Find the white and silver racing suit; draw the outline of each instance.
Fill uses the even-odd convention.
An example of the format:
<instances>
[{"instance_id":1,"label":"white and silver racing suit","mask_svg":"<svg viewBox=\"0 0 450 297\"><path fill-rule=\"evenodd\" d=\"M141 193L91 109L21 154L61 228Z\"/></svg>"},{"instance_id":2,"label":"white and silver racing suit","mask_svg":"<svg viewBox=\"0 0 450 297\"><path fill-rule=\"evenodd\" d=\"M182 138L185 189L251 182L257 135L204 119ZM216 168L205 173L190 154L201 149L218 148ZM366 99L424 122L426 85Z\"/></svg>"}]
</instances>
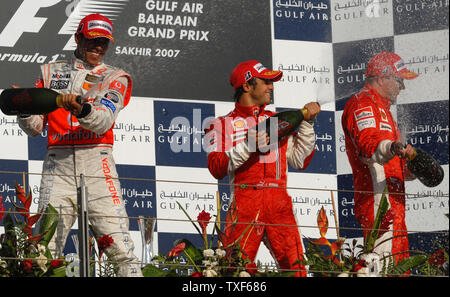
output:
<instances>
[{"instance_id":1,"label":"white and silver racing suit","mask_svg":"<svg viewBox=\"0 0 450 297\"><path fill-rule=\"evenodd\" d=\"M88 206L89 220L97 238L106 234L114 239L112 246L105 251L111 261L118 262L118 276L142 276L141 269L133 252L134 245L129 232L129 223L114 160L112 154L114 138L112 129L119 112L128 104L131 95L132 83L130 75L122 70L102 63L94 67L90 66L77 58L70 62L59 61L41 66L42 76L36 83L34 87L46 87L63 94L87 95L89 102L85 103L79 116L76 117L62 107L47 115L34 115L26 117L18 117L19 126L30 136L36 136L43 132L48 124L48 150L44 163L40 189L39 210L45 210L49 202L60 212L60 223L49 245L53 257L61 256L70 230L77 218L74 204L77 200L77 189L80 185L79 174L84 174L88 191Z\"/></svg>"}]
</instances>

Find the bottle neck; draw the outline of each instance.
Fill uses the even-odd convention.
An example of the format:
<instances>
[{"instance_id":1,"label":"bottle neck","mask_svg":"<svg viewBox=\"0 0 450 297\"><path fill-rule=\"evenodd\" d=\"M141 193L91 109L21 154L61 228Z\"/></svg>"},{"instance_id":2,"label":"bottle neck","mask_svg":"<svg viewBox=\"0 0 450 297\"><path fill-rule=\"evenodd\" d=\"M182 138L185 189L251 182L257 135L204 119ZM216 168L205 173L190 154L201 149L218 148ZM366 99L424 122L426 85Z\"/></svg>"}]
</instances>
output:
<instances>
[{"instance_id":1,"label":"bottle neck","mask_svg":"<svg viewBox=\"0 0 450 297\"><path fill-rule=\"evenodd\" d=\"M417 155L417 151L415 149L411 157L407 158L407 161L411 161L415 159Z\"/></svg>"}]
</instances>

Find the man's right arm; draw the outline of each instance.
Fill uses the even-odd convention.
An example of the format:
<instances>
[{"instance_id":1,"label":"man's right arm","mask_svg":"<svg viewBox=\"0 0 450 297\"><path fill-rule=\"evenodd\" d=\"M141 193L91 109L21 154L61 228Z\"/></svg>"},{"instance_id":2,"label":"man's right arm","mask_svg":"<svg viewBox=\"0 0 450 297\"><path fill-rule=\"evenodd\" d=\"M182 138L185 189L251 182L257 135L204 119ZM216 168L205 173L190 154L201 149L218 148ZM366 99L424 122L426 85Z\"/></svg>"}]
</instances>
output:
<instances>
[{"instance_id":1,"label":"man's right arm","mask_svg":"<svg viewBox=\"0 0 450 297\"><path fill-rule=\"evenodd\" d=\"M379 108L370 101L364 97L359 97L357 103L347 110L345 110L346 116L345 120L346 127L344 127L350 136L361 160L362 161L367 164L376 163L383 165L390 161L395 155L391 150L391 145L395 139L393 131L384 130L380 132L380 119L377 113Z\"/></svg>"},{"instance_id":2,"label":"man's right arm","mask_svg":"<svg viewBox=\"0 0 450 297\"><path fill-rule=\"evenodd\" d=\"M250 156L249 146L245 140L245 133L241 135L233 133L231 128L226 129L227 119L218 119L214 120L209 129L206 130L205 140L208 168L211 174L217 179L222 179L230 173L236 170L248 160Z\"/></svg>"},{"instance_id":3,"label":"man's right arm","mask_svg":"<svg viewBox=\"0 0 450 297\"><path fill-rule=\"evenodd\" d=\"M45 115L40 115L20 116L20 115L16 118L18 119L19 127L28 135L32 137L36 136L42 133L45 129L46 124L47 120Z\"/></svg>"}]
</instances>

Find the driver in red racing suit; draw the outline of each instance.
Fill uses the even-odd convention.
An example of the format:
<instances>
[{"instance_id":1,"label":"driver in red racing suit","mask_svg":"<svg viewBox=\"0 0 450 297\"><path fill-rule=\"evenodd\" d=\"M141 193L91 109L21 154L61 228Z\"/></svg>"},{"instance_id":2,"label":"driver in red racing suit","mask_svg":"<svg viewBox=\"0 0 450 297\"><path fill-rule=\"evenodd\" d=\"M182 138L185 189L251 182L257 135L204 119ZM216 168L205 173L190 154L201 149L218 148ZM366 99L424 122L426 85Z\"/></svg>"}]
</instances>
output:
<instances>
[{"instance_id":1,"label":"driver in red racing suit","mask_svg":"<svg viewBox=\"0 0 450 297\"><path fill-rule=\"evenodd\" d=\"M47 115L18 116L18 121L21 128L30 136L36 136L44 131L46 124L48 125L48 151L44 162L40 190L39 211L44 211L49 203L60 213L60 222L54 235L48 245L53 257L62 256L68 234L77 217L74 205L77 200L77 189L80 185L79 174L85 174L88 191L88 207L89 219L97 239L105 235L112 237L113 243L105 251L109 259L117 263L117 276L142 276L141 270L133 253L134 245L129 233L129 224L112 152L114 139L113 130L114 123L119 113L129 103L132 87L132 81L130 75L124 71L101 62L108 48L109 40L113 41L111 20L99 14L91 14L82 19L75 35L76 42L75 59L70 62L59 61L41 66L42 77L36 82L35 87L44 87L52 89L63 95L63 107ZM80 104L75 100L79 94L89 100Z\"/></svg>"},{"instance_id":2,"label":"driver in red racing suit","mask_svg":"<svg viewBox=\"0 0 450 297\"><path fill-rule=\"evenodd\" d=\"M231 74L230 81L235 90L235 109L226 116L215 119L209 128L205 137L208 155L208 167L214 178L223 179L227 174L230 178L232 203L227 214L224 247L237 242L244 253L244 257L254 261L262 239L281 269L297 270L294 276L306 276L305 267L297 262L303 259L303 248L293 210L292 201L286 190L287 174L287 164L302 170L307 167L314 153L315 137L312 121L320 111L318 103L307 103L308 113L297 132L281 140L274 149L266 150L269 139L265 131L256 132L252 127L276 113L265 109L266 104L270 104L270 97L273 90L273 83L282 77L282 71L270 71L257 61L247 61L238 65ZM259 149L251 149L251 138ZM263 223L250 228L248 223ZM247 130L249 135L246 140Z\"/></svg>"},{"instance_id":3,"label":"driver in red racing suit","mask_svg":"<svg viewBox=\"0 0 450 297\"><path fill-rule=\"evenodd\" d=\"M346 103L342 117L342 125L345 136L346 152L352 168L355 194L354 199L355 203L354 208L356 218L363 228L364 238L368 236L374 222L383 191L387 185L388 200L393 218L393 222L389 227L389 231L376 240L374 252L383 257L392 254L397 262L409 257L408 252L409 248L405 218L405 180L415 179L413 175L407 170L404 159L410 157L414 152L413 147L408 144L405 149L401 143L401 137L396 123L390 111L391 104L395 101L401 90L405 88L403 79L413 79L419 75L407 69L401 57L393 53L381 52L373 57L369 62L367 72L367 82L363 89Z\"/></svg>"}]
</instances>

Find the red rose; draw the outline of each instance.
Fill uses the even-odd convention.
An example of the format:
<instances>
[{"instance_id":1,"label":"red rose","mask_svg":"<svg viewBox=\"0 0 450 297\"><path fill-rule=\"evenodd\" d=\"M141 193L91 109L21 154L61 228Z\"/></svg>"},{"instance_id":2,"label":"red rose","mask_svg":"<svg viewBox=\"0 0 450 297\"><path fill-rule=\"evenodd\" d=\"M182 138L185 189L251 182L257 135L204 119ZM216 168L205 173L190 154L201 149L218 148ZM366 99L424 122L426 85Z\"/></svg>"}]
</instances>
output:
<instances>
[{"instance_id":1,"label":"red rose","mask_svg":"<svg viewBox=\"0 0 450 297\"><path fill-rule=\"evenodd\" d=\"M107 235L103 235L103 236L99 238L98 242L98 246L99 250L104 250L110 246L111 246L114 241L112 237Z\"/></svg>"},{"instance_id":2,"label":"red rose","mask_svg":"<svg viewBox=\"0 0 450 297\"><path fill-rule=\"evenodd\" d=\"M360 260L359 262L353 265L352 270L354 272L358 272L361 268L366 267L367 267L367 265L365 261L366 260Z\"/></svg>"},{"instance_id":3,"label":"red rose","mask_svg":"<svg viewBox=\"0 0 450 297\"><path fill-rule=\"evenodd\" d=\"M190 277L202 277L202 273L198 272L195 272L191 274Z\"/></svg>"},{"instance_id":4,"label":"red rose","mask_svg":"<svg viewBox=\"0 0 450 297\"><path fill-rule=\"evenodd\" d=\"M99 257L100 258L101 258L106 248L110 247L114 241L112 237L107 235L103 235L98 239Z\"/></svg>"},{"instance_id":5,"label":"red rose","mask_svg":"<svg viewBox=\"0 0 450 297\"><path fill-rule=\"evenodd\" d=\"M443 249L441 249L432 254L428 262L435 265L442 266L446 261L445 255Z\"/></svg>"},{"instance_id":6,"label":"red rose","mask_svg":"<svg viewBox=\"0 0 450 297\"><path fill-rule=\"evenodd\" d=\"M62 264L62 259L54 259L56 260L52 260L50 264L51 267L56 268L60 267Z\"/></svg>"},{"instance_id":7,"label":"red rose","mask_svg":"<svg viewBox=\"0 0 450 297\"><path fill-rule=\"evenodd\" d=\"M211 218L210 214L207 212L205 212L204 210L198 215L197 220L200 226L201 227L203 232L205 232L207 226Z\"/></svg>"},{"instance_id":8,"label":"red rose","mask_svg":"<svg viewBox=\"0 0 450 297\"><path fill-rule=\"evenodd\" d=\"M28 260L25 260L23 264L23 269L25 273L31 273L32 271L32 262L29 258Z\"/></svg>"}]
</instances>

